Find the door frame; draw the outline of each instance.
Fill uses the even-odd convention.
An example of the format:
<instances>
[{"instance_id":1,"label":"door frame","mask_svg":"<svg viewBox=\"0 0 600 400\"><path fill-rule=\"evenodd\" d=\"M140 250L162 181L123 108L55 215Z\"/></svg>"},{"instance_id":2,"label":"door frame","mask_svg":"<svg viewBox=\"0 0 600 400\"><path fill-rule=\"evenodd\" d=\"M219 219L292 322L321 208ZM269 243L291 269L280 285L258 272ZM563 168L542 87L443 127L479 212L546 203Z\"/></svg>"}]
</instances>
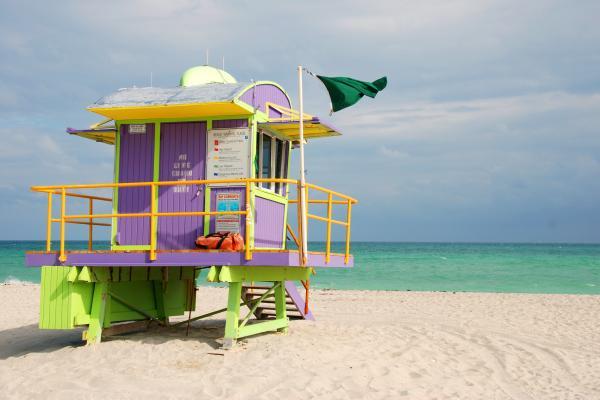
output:
<instances>
[{"instance_id":1,"label":"door frame","mask_svg":"<svg viewBox=\"0 0 600 400\"><path fill-rule=\"evenodd\" d=\"M126 124L154 124L154 145L153 168L153 182L158 182L160 174L160 149L161 127L162 123L193 122L205 122L207 133L212 127L212 122L216 120L226 120L243 119L248 120L248 127L250 130L252 144L256 134L256 123L253 123L255 116L246 114L247 115L231 115L197 118L174 118L152 119L141 119L121 120L115 121L117 133L115 142L114 165L113 182L119 183L120 131L120 126ZM150 250L150 245L120 245L116 244L117 229L117 218L112 218L111 227L111 250ZM118 188L113 188L113 195L112 210L115 215L118 211ZM206 196L206 193L210 193L208 184L205 188L205 194L204 211L210 211L210 196ZM158 201L159 191L156 190L153 212L158 212ZM254 152L254 145L251 144L251 161L255 155ZM254 169L250 167L250 177L254 177ZM205 137L205 146L208 146L208 133ZM204 169L204 176L206 177L207 162L205 162ZM155 239L158 240L158 229L155 229ZM250 244L254 245L252 239Z\"/></svg>"}]
</instances>

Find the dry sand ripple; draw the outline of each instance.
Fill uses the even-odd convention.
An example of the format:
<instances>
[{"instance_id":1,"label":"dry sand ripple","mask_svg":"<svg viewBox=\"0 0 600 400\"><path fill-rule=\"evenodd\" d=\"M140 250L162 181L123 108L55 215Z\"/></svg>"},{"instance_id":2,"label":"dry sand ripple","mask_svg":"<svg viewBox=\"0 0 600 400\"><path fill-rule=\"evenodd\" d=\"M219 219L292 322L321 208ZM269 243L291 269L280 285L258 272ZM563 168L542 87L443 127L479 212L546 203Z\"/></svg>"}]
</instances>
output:
<instances>
[{"instance_id":1,"label":"dry sand ripple","mask_svg":"<svg viewBox=\"0 0 600 400\"><path fill-rule=\"evenodd\" d=\"M289 334L267 334L248 339L233 350L221 355L218 339L223 335L224 322L219 318L194 323L191 335L185 338L185 328L171 330L154 328L147 332L112 338L93 348L80 346L79 331L38 331L36 324L39 289L36 285L0 286L0 382L3 398L120 398L335 399L600 399L600 330L596 321L600 311L600 296L339 291L315 291L312 298L318 322L292 321ZM222 306L227 299L224 289L202 287L198 295L199 313Z\"/></svg>"}]
</instances>

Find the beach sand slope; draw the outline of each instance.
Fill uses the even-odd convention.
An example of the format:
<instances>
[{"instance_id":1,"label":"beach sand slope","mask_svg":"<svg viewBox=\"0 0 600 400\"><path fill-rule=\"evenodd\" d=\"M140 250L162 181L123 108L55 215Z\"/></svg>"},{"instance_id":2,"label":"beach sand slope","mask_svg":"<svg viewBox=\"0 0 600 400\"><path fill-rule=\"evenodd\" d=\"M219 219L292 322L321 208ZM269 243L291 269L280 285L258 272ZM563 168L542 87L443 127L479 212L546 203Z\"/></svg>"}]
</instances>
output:
<instances>
[{"instance_id":1,"label":"beach sand slope","mask_svg":"<svg viewBox=\"0 0 600 400\"><path fill-rule=\"evenodd\" d=\"M185 327L177 329L153 328L146 332L112 337L93 347L81 346L81 331L42 331L37 328L39 285L3 285L0 289L0 398L74 398L126 398L320 399L600 399L600 296L352 291L313 291L312 302L317 322L291 321L289 334L266 334L245 339L233 351L220 351L218 339L223 335L223 315L193 323L189 338L185 336ZM200 287L198 295L199 314L226 305L226 290L219 288Z\"/></svg>"}]
</instances>

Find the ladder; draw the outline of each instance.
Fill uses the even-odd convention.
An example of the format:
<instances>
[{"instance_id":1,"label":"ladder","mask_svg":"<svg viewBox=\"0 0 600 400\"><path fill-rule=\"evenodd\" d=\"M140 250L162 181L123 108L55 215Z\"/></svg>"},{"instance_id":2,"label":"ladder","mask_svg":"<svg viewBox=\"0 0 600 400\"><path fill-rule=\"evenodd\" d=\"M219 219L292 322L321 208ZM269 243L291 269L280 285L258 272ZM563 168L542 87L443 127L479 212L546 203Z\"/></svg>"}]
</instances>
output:
<instances>
[{"instance_id":1,"label":"ladder","mask_svg":"<svg viewBox=\"0 0 600 400\"><path fill-rule=\"evenodd\" d=\"M310 310L305 314L305 302L293 281L285 281L286 297L286 311L289 319L298 319L315 320ZM254 312L254 316L259 320L267 320L275 318L275 301L273 296L267 296L261 303ZM244 302L248 302L257 299L263 295L270 287L266 286L248 285L243 285L241 297Z\"/></svg>"}]
</instances>

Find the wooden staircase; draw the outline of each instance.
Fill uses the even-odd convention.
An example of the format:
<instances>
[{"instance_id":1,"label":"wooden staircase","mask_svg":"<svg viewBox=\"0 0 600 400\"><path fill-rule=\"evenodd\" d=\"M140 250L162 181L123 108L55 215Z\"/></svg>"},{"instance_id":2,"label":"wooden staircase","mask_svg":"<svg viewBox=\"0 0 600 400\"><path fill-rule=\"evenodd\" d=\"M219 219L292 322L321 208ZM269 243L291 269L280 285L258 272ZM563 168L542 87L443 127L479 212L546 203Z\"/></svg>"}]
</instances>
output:
<instances>
[{"instance_id":1,"label":"wooden staircase","mask_svg":"<svg viewBox=\"0 0 600 400\"><path fill-rule=\"evenodd\" d=\"M305 313L305 303L297 289L293 281L285 281L286 297L286 313L289 319L301 319L314 320L311 310ZM275 319L275 303L274 296L270 295L264 299L254 312L256 319L263 320ZM257 299L263 295L270 287L266 286L248 285L243 285L241 297L244 302L248 302Z\"/></svg>"}]
</instances>

